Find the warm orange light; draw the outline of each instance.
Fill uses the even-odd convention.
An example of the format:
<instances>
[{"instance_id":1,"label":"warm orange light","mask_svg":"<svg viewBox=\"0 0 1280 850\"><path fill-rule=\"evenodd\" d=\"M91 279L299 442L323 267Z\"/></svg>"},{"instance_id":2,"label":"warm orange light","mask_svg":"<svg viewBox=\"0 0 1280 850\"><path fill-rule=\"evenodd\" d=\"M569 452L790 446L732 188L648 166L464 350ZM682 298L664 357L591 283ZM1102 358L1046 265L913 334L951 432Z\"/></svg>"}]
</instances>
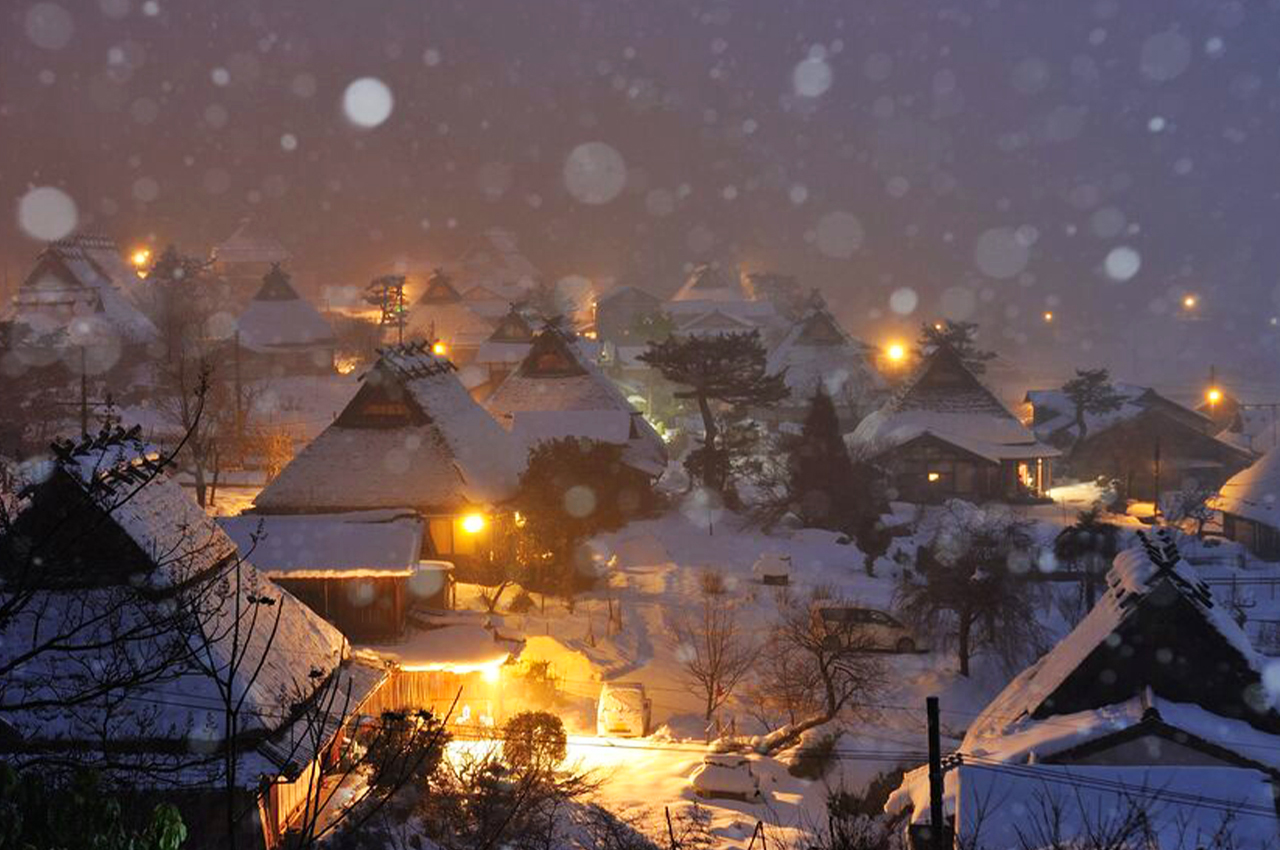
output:
<instances>
[{"instance_id":1,"label":"warm orange light","mask_svg":"<svg viewBox=\"0 0 1280 850\"><path fill-rule=\"evenodd\" d=\"M906 356L906 351L905 346L900 343L893 343L888 346L886 350L886 354L889 360L896 363L904 360Z\"/></svg>"},{"instance_id":2,"label":"warm orange light","mask_svg":"<svg viewBox=\"0 0 1280 850\"><path fill-rule=\"evenodd\" d=\"M446 354L447 348L443 342L436 341L432 346L432 353L438 356L442 356Z\"/></svg>"},{"instance_id":3,"label":"warm orange light","mask_svg":"<svg viewBox=\"0 0 1280 850\"><path fill-rule=\"evenodd\" d=\"M139 248L133 252L130 259L132 264L137 268L143 268L148 264L151 258L151 253L149 249Z\"/></svg>"},{"instance_id":4,"label":"warm orange light","mask_svg":"<svg viewBox=\"0 0 1280 850\"><path fill-rule=\"evenodd\" d=\"M942 331L944 328L943 323L937 322L933 324L936 331Z\"/></svg>"},{"instance_id":5,"label":"warm orange light","mask_svg":"<svg viewBox=\"0 0 1280 850\"><path fill-rule=\"evenodd\" d=\"M486 520L484 516L477 513L465 515L462 521L462 527L465 532L472 534L476 534L483 530L486 524Z\"/></svg>"},{"instance_id":6,"label":"warm orange light","mask_svg":"<svg viewBox=\"0 0 1280 850\"><path fill-rule=\"evenodd\" d=\"M1198 298L1194 295L1189 294L1184 297L1182 302L1185 309L1194 309L1198 303Z\"/></svg>"},{"instance_id":7,"label":"warm orange light","mask_svg":"<svg viewBox=\"0 0 1280 850\"><path fill-rule=\"evenodd\" d=\"M1222 398L1222 392L1217 387L1208 389L1206 397L1211 406L1217 404Z\"/></svg>"},{"instance_id":8,"label":"warm orange light","mask_svg":"<svg viewBox=\"0 0 1280 850\"><path fill-rule=\"evenodd\" d=\"M1054 319L1054 313L1051 311L1045 311L1043 314L1043 320L1047 323L1051 323Z\"/></svg>"},{"instance_id":9,"label":"warm orange light","mask_svg":"<svg viewBox=\"0 0 1280 850\"><path fill-rule=\"evenodd\" d=\"M936 482L940 480L941 474L937 472L930 472L926 475L929 482Z\"/></svg>"}]
</instances>

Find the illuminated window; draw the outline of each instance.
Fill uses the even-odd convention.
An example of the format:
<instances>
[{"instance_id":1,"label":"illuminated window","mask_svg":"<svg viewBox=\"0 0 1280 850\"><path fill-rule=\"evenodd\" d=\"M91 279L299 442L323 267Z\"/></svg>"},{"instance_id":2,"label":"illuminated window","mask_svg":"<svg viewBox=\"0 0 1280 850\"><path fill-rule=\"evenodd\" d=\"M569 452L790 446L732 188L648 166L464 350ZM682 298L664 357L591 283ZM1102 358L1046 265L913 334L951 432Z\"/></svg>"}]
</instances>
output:
<instances>
[{"instance_id":1,"label":"illuminated window","mask_svg":"<svg viewBox=\"0 0 1280 850\"><path fill-rule=\"evenodd\" d=\"M941 473L935 471L931 471L927 473L927 480L932 483L940 480L942 476L941 477Z\"/></svg>"}]
</instances>

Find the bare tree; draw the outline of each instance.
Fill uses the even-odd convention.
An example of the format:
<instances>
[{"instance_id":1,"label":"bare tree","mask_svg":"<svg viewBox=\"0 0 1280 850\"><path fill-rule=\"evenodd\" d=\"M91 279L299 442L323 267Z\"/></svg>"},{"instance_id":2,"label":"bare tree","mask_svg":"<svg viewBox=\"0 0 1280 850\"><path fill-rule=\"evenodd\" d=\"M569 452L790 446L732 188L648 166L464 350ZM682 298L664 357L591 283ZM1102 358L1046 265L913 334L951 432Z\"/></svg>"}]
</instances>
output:
<instances>
[{"instance_id":1,"label":"bare tree","mask_svg":"<svg viewBox=\"0 0 1280 850\"><path fill-rule=\"evenodd\" d=\"M969 676L971 656L979 649L990 649L1012 668L1030 652L1043 650L1044 632L1037 618L1038 587L1025 579L1034 566L1029 523L1006 509L977 507L960 500L949 500L937 520L938 524L928 545L920 551L915 572L903 571L896 594L896 604L905 619L938 641L955 646L961 675Z\"/></svg>"},{"instance_id":2,"label":"bare tree","mask_svg":"<svg viewBox=\"0 0 1280 850\"><path fill-rule=\"evenodd\" d=\"M874 642L861 623L854 618L837 613L857 607L855 603L838 598L799 601L788 597L781 600L779 615L770 640L775 659L785 658L786 662L806 671L808 677L797 675L796 681L803 689L810 680L816 684L817 706L814 712L793 723L780 727L764 737L760 748L762 752L776 752L796 742L805 731L834 720L877 694L885 684L885 667L879 656L874 653Z\"/></svg>"},{"instance_id":3,"label":"bare tree","mask_svg":"<svg viewBox=\"0 0 1280 850\"><path fill-rule=\"evenodd\" d=\"M703 695L704 717L708 724L750 669L759 653L757 643L743 625L741 611L726 591L722 574L708 570L700 576L700 605L695 612L681 611L670 618L672 641L686 680Z\"/></svg>"}]
</instances>

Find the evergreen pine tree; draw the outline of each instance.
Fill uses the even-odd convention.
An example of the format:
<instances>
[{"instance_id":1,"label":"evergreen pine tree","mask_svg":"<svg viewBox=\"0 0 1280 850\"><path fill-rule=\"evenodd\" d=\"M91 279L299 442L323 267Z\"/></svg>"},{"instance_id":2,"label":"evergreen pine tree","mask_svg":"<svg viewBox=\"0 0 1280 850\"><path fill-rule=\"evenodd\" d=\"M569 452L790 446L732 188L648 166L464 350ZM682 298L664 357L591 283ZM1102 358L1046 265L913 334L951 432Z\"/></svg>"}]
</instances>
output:
<instances>
[{"instance_id":1,"label":"evergreen pine tree","mask_svg":"<svg viewBox=\"0 0 1280 850\"><path fill-rule=\"evenodd\" d=\"M853 511L853 465L841 435L833 402L825 390L820 387L814 393L800 434L788 448L788 488L794 510L806 526L846 531Z\"/></svg>"}]
</instances>

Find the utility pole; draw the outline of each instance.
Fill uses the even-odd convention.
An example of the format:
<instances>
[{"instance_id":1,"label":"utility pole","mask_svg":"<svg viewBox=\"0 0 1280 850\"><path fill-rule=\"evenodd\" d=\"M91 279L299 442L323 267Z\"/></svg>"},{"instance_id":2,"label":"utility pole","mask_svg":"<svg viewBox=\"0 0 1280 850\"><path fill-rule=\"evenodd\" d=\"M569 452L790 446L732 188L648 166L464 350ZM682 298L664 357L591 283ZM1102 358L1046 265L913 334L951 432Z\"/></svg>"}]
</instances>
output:
<instances>
[{"instance_id":1,"label":"utility pole","mask_svg":"<svg viewBox=\"0 0 1280 850\"><path fill-rule=\"evenodd\" d=\"M79 347L80 357L80 423L82 436L88 436L88 406L86 350L83 345Z\"/></svg>"},{"instance_id":2,"label":"utility pole","mask_svg":"<svg viewBox=\"0 0 1280 850\"><path fill-rule=\"evenodd\" d=\"M1161 466L1161 446L1159 437L1157 435L1154 445L1154 478L1153 485L1154 489L1153 518L1153 524L1158 524L1160 515L1160 488Z\"/></svg>"},{"instance_id":3,"label":"utility pole","mask_svg":"<svg viewBox=\"0 0 1280 850\"><path fill-rule=\"evenodd\" d=\"M241 354L240 333L237 329L234 334L233 365L234 395L235 438L237 445L237 451L241 451L243 440L242 389L241 372Z\"/></svg>"},{"instance_id":4,"label":"utility pole","mask_svg":"<svg viewBox=\"0 0 1280 850\"><path fill-rule=\"evenodd\" d=\"M944 781L941 760L939 701L937 696L929 696L926 701L928 730L929 769L930 813L930 850L945 850L945 836L946 832L943 799L943 785Z\"/></svg>"}]
</instances>

